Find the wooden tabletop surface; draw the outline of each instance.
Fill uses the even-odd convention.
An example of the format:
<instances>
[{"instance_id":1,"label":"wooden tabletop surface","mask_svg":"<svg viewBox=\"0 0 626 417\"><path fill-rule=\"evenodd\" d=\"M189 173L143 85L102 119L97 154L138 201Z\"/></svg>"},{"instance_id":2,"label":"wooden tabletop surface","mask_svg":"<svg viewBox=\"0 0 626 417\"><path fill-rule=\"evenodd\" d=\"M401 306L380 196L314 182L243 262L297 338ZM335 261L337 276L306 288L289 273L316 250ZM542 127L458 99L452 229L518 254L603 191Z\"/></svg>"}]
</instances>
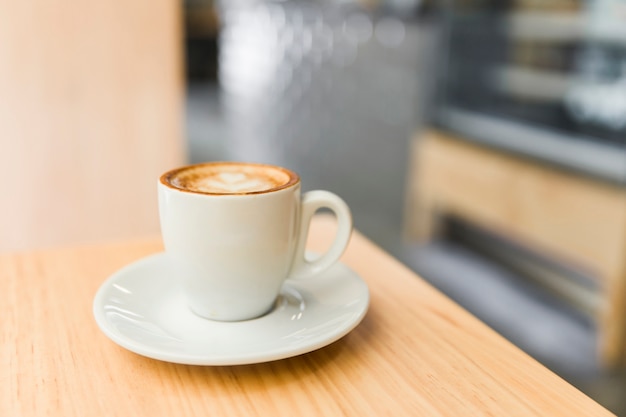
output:
<instances>
[{"instance_id":1,"label":"wooden tabletop surface","mask_svg":"<svg viewBox=\"0 0 626 417\"><path fill-rule=\"evenodd\" d=\"M371 306L363 322L343 339L311 353L275 362L231 367L207 367L172 364L139 356L116 345L99 330L92 315L93 296L105 279L117 269L144 256L163 250L158 237L146 240L0 255L0 275L3 285L0 307L2 319L0 353L0 416L160 416L249 415L295 416L346 415L363 416L400 415L423 416L603 416L611 413L508 342L384 252L356 231L342 260L366 280L371 292ZM320 250L329 242L335 226L327 218L316 218L311 231L310 248Z\"/></svg>"}]
</instances>

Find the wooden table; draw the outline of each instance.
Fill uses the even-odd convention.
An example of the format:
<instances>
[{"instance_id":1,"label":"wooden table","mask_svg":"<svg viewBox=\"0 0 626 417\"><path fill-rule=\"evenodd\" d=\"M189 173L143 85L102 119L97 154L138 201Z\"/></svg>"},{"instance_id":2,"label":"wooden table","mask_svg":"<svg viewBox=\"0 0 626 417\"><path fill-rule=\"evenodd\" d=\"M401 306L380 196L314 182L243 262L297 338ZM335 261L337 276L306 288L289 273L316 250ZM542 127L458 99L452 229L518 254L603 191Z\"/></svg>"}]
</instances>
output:
<instances>
[{"instance_id":1,"label":"wooden table","mask_svg":"<svg viewBox=\"0 0 626 417\"><path fill-rule=\"evenodd\" d=\"M10 254L0 256L0 275L3 285L0 309L2 342L0 346L0 416L174 416L230 415L317 416L323 415L500 416L523 415L552 416L603 416L612 414L488 328L357 232L342 260L361 275L371 289L371 307L363 322L343 339L317 351L294 358L262 364L230 367L208 367L177 365L153 360L127 351L106 338L92 318L92 300L98 288L109 275L129 262L162 249L159 239ZM316 218L309 246L320 251L329 241L335 225L325 218Z\"/></svg>"}]
</instances>

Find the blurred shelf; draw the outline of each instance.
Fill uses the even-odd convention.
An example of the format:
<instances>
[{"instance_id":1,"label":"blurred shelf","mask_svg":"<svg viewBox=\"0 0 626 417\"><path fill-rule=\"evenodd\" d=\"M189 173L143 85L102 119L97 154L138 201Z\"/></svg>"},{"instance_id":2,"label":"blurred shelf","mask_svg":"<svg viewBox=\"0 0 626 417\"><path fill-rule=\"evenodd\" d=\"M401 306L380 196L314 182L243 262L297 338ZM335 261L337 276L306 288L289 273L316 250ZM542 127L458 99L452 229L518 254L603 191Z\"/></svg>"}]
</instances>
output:
<instances>
[{"instance_id":1,"label":"blurred shelf","mask_svg":"<svg viewBox=\"0 0 626 417\"><path fill-rule=\"evenodd\" d=\"M498 89L502 92L508 93L517 97L542 101L562 101L565 96L575 81L575 77L561 72L535 69L512 66L502 66L494 70L494 77Z\"/></svg>"},{"instance_id":2,"label":"blurred shelf","mask_svg":"<svg viewBox=\"0 0 626 417\"><path fill-rule=\"evenodd\" d=\"M573 41L581 39L584 34L584 17L579 13L574 13L534 12L529 11L525 12L515 12L510 14L507 22L510 36L516 39L522 40L545 41L556 42Z\"/></svg>"},{"instance_id":3,"label":"blurred shelf","mask_svg":"<svg viewBox=\"0 0 626 417\"><path fill-rule=\"evenodd\" d=\"M509 15L506 23L509 35L516 40L553 42L568 42L585 40L592 42L616 44L626 46L626 20L618 17L606 18L595 18L587 13L576 13L568 12L562 13L526 11L522 12L514 12Z\"/></svg>"}]
</instances>

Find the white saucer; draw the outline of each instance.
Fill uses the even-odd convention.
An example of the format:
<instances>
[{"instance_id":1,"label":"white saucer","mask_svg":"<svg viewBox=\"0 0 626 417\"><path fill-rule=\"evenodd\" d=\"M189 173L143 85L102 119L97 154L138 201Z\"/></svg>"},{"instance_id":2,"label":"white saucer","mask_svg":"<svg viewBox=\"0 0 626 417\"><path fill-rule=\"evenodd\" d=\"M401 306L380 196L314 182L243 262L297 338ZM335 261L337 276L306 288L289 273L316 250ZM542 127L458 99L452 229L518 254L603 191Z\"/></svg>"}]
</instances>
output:
<instances>
[{"instance_id":1,"label":"white saucer","mask_svg":"<svg viewBox=\"0 0 626 417\"><path fill-rule=\"evenodd\" d=\"M315 350L340 339L359 324L368 309L369 293L366 283L353 271L339 262L318 277L300 280L287 280L274 309L266 315L256 319L238 322L220 322L203 319L190 311L176 282L169 276L164 254L160 253L140 260L121 269L105 281L96 294L93 307L96 322L104 333L117 344L133 352L152 358L175 363L199 365L232 365L265 362L294 356Z\"/></svg>"}]
</instances>

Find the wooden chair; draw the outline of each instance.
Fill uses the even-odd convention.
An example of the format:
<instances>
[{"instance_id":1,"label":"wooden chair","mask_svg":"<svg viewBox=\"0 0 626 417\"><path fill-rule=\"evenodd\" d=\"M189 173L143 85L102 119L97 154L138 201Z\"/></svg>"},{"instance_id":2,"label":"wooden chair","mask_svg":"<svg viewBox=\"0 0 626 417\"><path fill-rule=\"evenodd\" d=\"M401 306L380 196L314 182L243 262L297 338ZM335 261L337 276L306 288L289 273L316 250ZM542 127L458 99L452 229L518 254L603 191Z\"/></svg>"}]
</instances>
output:
<instances>
[{"instance_id":1,"label":"wooden chair","mask_svg":"<svg viewBox=\"0 0 626 417\"><path fill-rule=\"evenodd\" d=\"M535 249L579 265L593 273L602 288L600 296L601 303L594 313L598 323L601 358L609 368L626 365L626 187L595 180L473 144L458 137L434 130L430 130L414 139L408 195L407 226L409 238L426 242L437 232L440 218L449 214L525 244Z\"/></svg>"}]
</instances>

